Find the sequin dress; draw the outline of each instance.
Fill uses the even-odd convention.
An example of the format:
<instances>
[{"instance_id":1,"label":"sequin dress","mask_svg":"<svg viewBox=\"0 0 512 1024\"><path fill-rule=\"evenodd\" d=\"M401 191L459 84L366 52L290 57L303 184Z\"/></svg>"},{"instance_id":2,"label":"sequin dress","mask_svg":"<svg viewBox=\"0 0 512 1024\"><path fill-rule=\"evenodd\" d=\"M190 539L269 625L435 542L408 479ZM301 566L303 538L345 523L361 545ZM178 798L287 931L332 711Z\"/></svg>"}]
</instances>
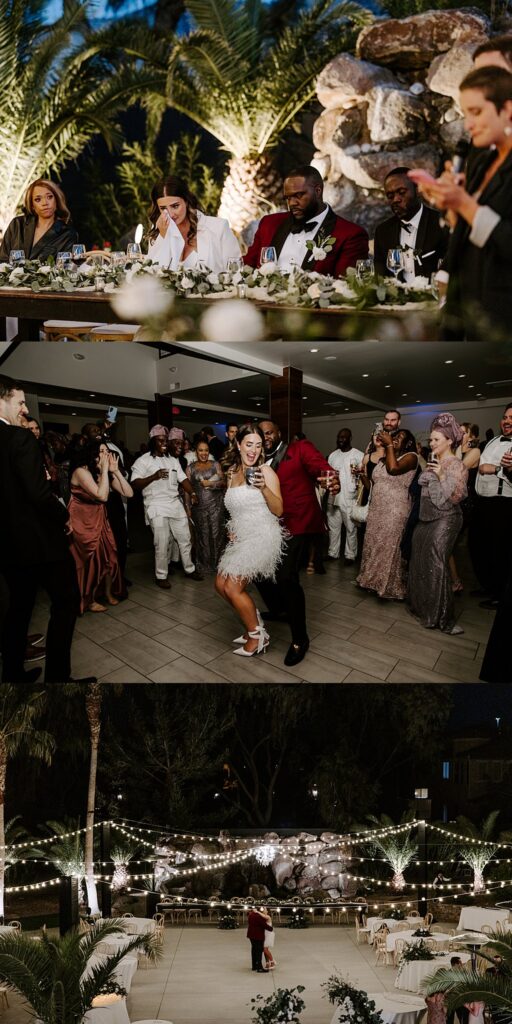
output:
<instances>
[{"instance_id":1,"label":"sequin dress","mask_svg":"<svg viewBox=\"0 0 512 1024\"><path fill-rule=\"evenodd\" d=\"M215 571L221 554L225 539L224 498L225 478L218 463L209 461L205 464L197 461L188 466L188 476L197 498L197 504L192 506L192 517L195 529L195 563L197 571L204 575ZM202 485L203 480L208 481L208 487Z\"/></svg>"},{"instance_id":2,"label":"sequin dress","mask_svg":"<svg viewBox=\"0 0 512 1024\"><path fill-rule=\"evenodd\" d=\"M229 540L218 566L218 574L251 581L270 579L274 581L276 570L282 559L286 533L279 520L270 510L260 489L244 484L240 486L228 487L225 496L225 505L230 518L227 525Z\"/></svg>"},{"instance_id":3,"label":"sequin dress","mask_svg":"<svg viewBox=\"0 0 512 1024\"><path fill-rule=\"evenodd\" d=\"M455 623L455 607L448 562L462 525L462 513L460 505L467 494L468 469L455 455L443 460L443 479L439 479L433 471L428 469L421 474L418 481L422 489L419 521L413 534L407 597L412 611L420 620L422 626L449 631Z\"/></svg>"},{"instance_id":4,"label":"sequin dress","mask_svg":"<svg viewBox=\"0 0 512 1024\"><path fill-rule=\"evenodd\" d=\"M373 467L372 478L372 492L367 521L360 571L357 581L361 587L376 592L381 598L400 600L405 598L407 586L407 567L401 551L401 541L411 508L412 500L409 494L409 489L416 472L416 467L400 475L392 475L388 473L384 461L380 461Z\"/></svg>"}]
</instances>

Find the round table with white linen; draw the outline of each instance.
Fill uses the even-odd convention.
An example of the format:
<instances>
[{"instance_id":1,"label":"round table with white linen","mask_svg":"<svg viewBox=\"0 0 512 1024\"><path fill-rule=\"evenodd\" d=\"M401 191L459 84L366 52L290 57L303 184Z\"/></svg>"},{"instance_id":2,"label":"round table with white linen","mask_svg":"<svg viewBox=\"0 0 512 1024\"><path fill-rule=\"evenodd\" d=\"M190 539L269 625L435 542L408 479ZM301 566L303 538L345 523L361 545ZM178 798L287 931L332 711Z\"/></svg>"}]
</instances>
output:
<instances>
[{"instance_id":1,"label":"round table with white linen","mask_svg":"<svg viewBox=\"0 0 512 1024\"><path fill-rule=\"evenodd\" d=\"M117 983L129 993L131 988L131 984L138 967L138 960L136 954L129 954L120 961L112 975L111 980ZM86 978L91 974L93 967L104 965L107 959L107 953L95 952L88 959L86 968L81 977Z\"/></svg>"},{"instance_id":2,"label":"round table with white linen","mask_svg":"<svg viewBox=\"0 0 512 1024\"><path fill-rule=\"evenodd\" d=\"M418 1018L426 1009L424 999L411 995L401 995L393 993L380 992L382 993L368 993L367 998L375 1003L376 1010L381 1012L383 1024L417 1024ZM339 1010L337 1010L332 1019L330 1024L339 1024Z\"/></svg>"},{"instance_id":3,"label":"round table with white linen","mask_svg":"<svg viewBox=\"0 0 512 1024\"><path fill-rule=\"evenodd\" d=\"M509 910L500 908L483 908L476 906L461 907L459 921L456 930L459 932L467 930L479 931L483 925L488 925L495 930L497 922L503 923L509 921Z\"/></svg>"},{"instance_id":4,"label":"round table with white linen","mask_svg":"<svg viewBox=\"0 0 512 1024\"><path fill-rule=\"evenodd\" d=\"M448 933L435 933L428 936L414 936L414 932L409 930L405 931L391 932L386 939L386 950L391 953L394 952L396 941L403 939L408 943L417 944L423 940L433 941L436 945L441 945L450 941L454 937Z\"/></svg>"},{"instance_id":5,"label":"round table with white linen","mask_svg":"<svg viewBox=\"0 0 512 1024\"><path fill-rule=\"evenodd\" d=\"M451 957L455 954L450 953L445 955L437 956L432 960L418 960L406 962L405 961L395 980L395 988L411 992L418 993L422 992L422 985L426 977L441 968L449 969ZM470 960L470 953L457 952L457 956L465 963Z\"/></svg>"},{"instance_id":6,"label":"round table with white linen","mask_svg":"<svg viewBox=\"0 0 512 1024\"><path fill-rule=\"evenodd\" d=\"M153 934L156 930L156 922L152 918L132 917L127 918L107 919L102 919L97 923L106 924L110 924L114 920L125 933L129 935L135 935L148 933Z\"/></svg>"},{"instance_id":7,"label":"round table with white linen","mask_svg":"<svg viewBox=\"0 0 512 1024\"><path fill-rule=\"evenodd\" d=\"M405 927L406 923L415 930L421 926L422 922L422 917L409 917L400 922L395 919L386 919L378 917L368 917L367 919L366 926L370 929L369 942L373 943L376 931L378 931L384 924L390 929L396 925L401 924Z\"/></svg>"},{"instance_id":8,"label":"round table with white linen","mask_svg":"<svg viewBox=\"0 0 512 1024\"><path fill-rule=\"evenodd\" d=\"M123 951L130 943L133 937L126 934L120 931L116 931L100 941L96 947L96 951L99 953L106 953L110 955Z\"/></svg>"},{"instance_id":9,"label":"round table with white linen","mask_svg":"<svg viewBox=\"0 0 512 1024\"><path fill-rule=\"evenodd\" d=\"M129 1018L126 1005L126 999L113 995L97 996L93 1001L93 1008L86 1013L83 1019L83 1024L130 1024Z\"/></svg>"}]
</instances>

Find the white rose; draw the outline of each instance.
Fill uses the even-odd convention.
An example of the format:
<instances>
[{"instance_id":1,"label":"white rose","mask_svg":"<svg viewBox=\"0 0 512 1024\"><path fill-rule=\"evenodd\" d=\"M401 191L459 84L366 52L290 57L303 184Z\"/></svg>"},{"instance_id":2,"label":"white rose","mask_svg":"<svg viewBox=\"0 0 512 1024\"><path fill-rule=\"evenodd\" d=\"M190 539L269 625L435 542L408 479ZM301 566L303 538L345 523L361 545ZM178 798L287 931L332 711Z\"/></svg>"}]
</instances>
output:
<instances>
[{"instance_id":1,"label":"white rose","mask_svg":"<svg viewBox=\"0 0 512 1024\"><path fill-rule=\"evenodd\" d=\"M54 268L48 265L45 265L38 268L38 273L42 273L47 275L51 274Z\"/></svg>"},{"instance_id":2,"label":"white rose","mask_svg":"<svg viewBox=\"0 0 512 1024\"><path fill-rule=\"evenodd\" d=\"M81 266L80 271L80 275L87 277L93 277L97 275L98 271L98 265L95 263L90 264L86 263Z\"/></svg>"},{"instance_id":3,"label":"white rose","mask_svg":"<svg viewBox=\"0 0 512 1024\"><path fill-rule=\"evenodd\" d=\"M201 320L201 329L205 340L218 342L259 341L264 338L264 319L259 310L246 300L240 299L226 299L219 305L213 305L206 311Z\"/></svg>"},{"instance_id":4,"label":"white rose","mask_svg":"<svg viewBox=\"0 0 512 1024\"><path fill-rule=\"evenodd\" d=\"M126 281L118 291L114 292L111 302L114 311L126 320L135 322L147 320L152 317L158 317L165 316L169 311L173 302L173 293L163 288L157 279L147 274L130 281Z\"/></svg>"},{"instance_id":5,"label":"white rose","mask_svg":"<svg viewBox=\"0 0 512 1024\"><path fill-rule=\"evenodd\" d=\"M21 268L15 268L11 273L9 277L9 282L15 284L19 282L24 276L24 270Z\"/></svg>"},{"instance_id":6,"label":"white rose","mask_svg":"<svg viewBox=\"0 0 512 1024\"><path fill-rule=\"evenodd\" d=\"M212 273L209 273L206 279L208 283L214 285L219 283L219 275L215 273L211 272Z\"/></svg>"},{"instance_id":7,"label":"white rose","mask_svg":"<svg viewBox=\"0 0 512 1024\"><path fill-rule=\"evenodd\" d=\"M333 283L333 287L335 292L347 298L353 298L353 292L349 285L344 280L340 279L335 279Z\"/></svg>"},{"instance_id":8,"label":"white rose","mask_svg":"<svg viewBox=\"0 0 512 1024\"><path fill-rule=\"evenodd\" d=\"M11 265L8 263L0 263L0 273L6 273L11 270Z\"/></svg>"},{"instance_id":9,"label":"white rose","mask_svg":"<svg viewBox=\"0 0 512 1024\"><path fill-rule=\"evenodd\" d=\"M107 293L111 293L115 291L115 283L113 282L107 282L104 287L104 292Z\"/></svg>"},{"instance_id":10,"label":"white rose","mask_svg":"<svg viewBox=\"0 0 512 1024\"><path fill-rule=\"evenodd\" d=\"M307 292L308 296L313 299L317 299L321 296L321 291L320 287L318 283L314 283L308 287Z\"/></svg>"},{"instance_id":11,"label":"white rose","mask_svg":"<svg viewBox=\"0 0 512 1024\"><path fill-rule=\"evenodd\" d=\"M253 287L255 288L248 289L248 297L256 300L265 301L270 301L271 299L268 294L265 288L260 286Z\"/></svg>"},{"instance_id":12,"label":"white rose","mask_svg":"<svg viewBox=\"0 0 512 1024\"><path fill-rule=\"evenodd\" d=\"M194 287L194 283L189 277L188 279L186 276L181 279L180 284L181 287L186 290L190 289Z\"/></svg>"},{"instance_id":13,"label":"white rose","mask_svg":"<svg viewBox=\"0 0 512 1024\"><path fill-rule=\"evenodd\" d=\"M414 289L419 290L424 290L429 287L430 283L427 277L423 276L418 276L413 280L413 285Z\"/></svg>"},{"instance_id":14,"label":"white rose","mask_svg":"<svg viewBox=\"0 0 512 1024\"><path fill-rule=\"evenodd\" d=\"M312 249L313 260L317 261L321 261L325 259L327 255L324 249L314 246Z\"/></svg>"},{"instance_id":15,"label":"white rose","mask_svg":"<svg viewBox=\"0 0 512 1024\"><path fill-rule=\"evenodd\" d=\"M259 273L264 276L268 276L277 271L278 269L277 264L273 262L265 262L259 269Z\"/></svg>"}]
</instances>

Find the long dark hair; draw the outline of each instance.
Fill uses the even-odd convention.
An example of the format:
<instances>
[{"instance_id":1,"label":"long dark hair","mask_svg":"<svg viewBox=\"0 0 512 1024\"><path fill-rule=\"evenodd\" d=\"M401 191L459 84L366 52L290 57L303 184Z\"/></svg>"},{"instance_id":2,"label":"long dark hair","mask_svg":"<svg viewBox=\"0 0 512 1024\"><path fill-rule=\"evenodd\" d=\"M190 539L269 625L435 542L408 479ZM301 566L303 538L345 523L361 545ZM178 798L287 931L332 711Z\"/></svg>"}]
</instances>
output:
<instances>
[{"instance_id":1,"label":"long dark hair","mask_svg":"<svg viewBox=\"0 0 512 1024\"><path fill-rule=\"evenodd\" d=\"M402 434L405 435L403 445L399 451L400 456L410 452L416 453L416 440L412 432L405 428L398 427L394 435Z\"/></svg>"},{"instance_id":2,"label":"long dark hair","mask_svg":"<svg viewBox=\"0 0 512 1024\"><path fill-rule=\"evenodd\" d=\"M190 225L187 240L190 244L197 234L197 211L204 212L196 196L190 189L185 180L174 175L161 180L154 185L151 192L151 207L148 215L152 226L147 236L152 243L159 235L156 223L161 213L157 200L163 196L175 196L184 200L186 204L187 214Z\"/></svg>"},{"instance_id":3,"label":"long dark hair","mask_svg":"<svg viewBox=\"0 0 512 1024\"><path fill-rule=\"evenodd\" d=\"M220 463L224 471L236 472L240 469L242 464L241 455L238 446L247 435L256 434L261 438L262 444L262 448L260 456L255 465L258 466L264 462L264 435L260 428L257 424L246 424L238 430L235 440L235 444L226 452Z\"/></svg>"},{"instance_id":4,"label":"long dark hair","mask_svg":"<svg viewBox=\"0 0 512 1024\"><path fill-rule=\"evenodd\" d=\"M87 442L86 444L81 444L78 440L75 445L70 446L69 455L70 459L69 466L69 478L71 478L75 470L82 467L87 468L97 483L99 476L99 470L97 462L100 451L100 446L106 442L100 438L96 440Z\"/></svg>"}]
</instances>

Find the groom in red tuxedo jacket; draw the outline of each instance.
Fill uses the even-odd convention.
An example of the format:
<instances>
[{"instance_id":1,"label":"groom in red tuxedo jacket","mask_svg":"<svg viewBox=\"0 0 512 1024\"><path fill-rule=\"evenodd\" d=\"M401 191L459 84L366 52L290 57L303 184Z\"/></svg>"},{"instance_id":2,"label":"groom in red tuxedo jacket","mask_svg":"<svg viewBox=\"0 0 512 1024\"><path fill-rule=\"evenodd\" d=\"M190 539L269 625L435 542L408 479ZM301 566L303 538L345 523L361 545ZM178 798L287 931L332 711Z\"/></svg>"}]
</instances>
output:
<instances>
[{"instance_id":1,"label":"groom in red tuxedo jacket","mask_svg":"<svg viewBox=\"0 0 512 1024\"><path fill-rule=\"evenodd\" d=\"M278 213L264 216L260 222L253 242L244 258L246 265L260 267L261 248L271 246L275 247L279 267L287 270L293 263L307 271L312 271L338 278L345 274L348 267L355 267L357 260L368 257L368 235L363 228L335 214L323 199L323 180L316 168L306 165L292 170L284 180L284 198L290 213ZM318 251L316 255L306 247L306 241L313 241ZM332 248L327 252L326 240L333 237ZM321 249L325 255L319 255Z\"/></svg>"}]
</instances>

